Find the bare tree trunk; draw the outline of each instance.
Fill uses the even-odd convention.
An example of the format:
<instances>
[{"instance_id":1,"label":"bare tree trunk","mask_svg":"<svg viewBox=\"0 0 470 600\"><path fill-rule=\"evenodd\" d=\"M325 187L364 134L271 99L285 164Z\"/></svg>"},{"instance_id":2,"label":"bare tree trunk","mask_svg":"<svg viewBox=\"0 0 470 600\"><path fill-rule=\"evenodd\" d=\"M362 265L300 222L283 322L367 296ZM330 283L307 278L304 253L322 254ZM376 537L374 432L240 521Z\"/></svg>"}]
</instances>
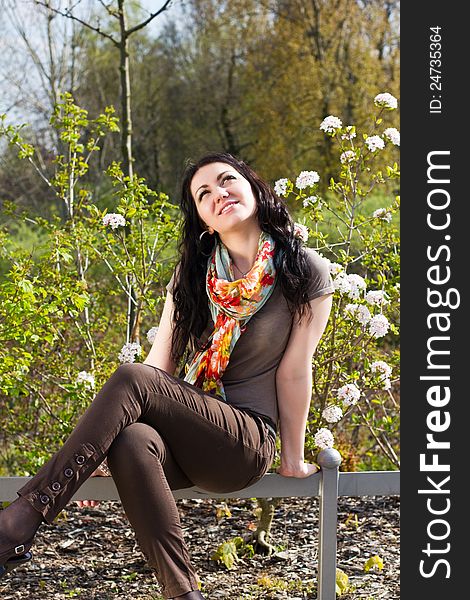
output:
<instances>
[{"instance_id":1,"label":"bare tree trunk","mask_svg":"<svg viewBox=\"0 0 470 600\"><path fill-rule=\"evenodd\" d=\"M131 178L133 174L132 155L132 127L131 104L130 70L129 59L129 35L127 29L127 19L124 5L126 0L118 0L119 12L119 18L121 37L119 45L120 57L120 69L122 128L121 137L121 149L123 160L123 172Z\"/></svg>"},{"instance_id":2,"label":"bare tree trunk","mask_svg":"<svg viewBox=\"0 0 470 600\"><path fill-rule=\"evenodd\" d=\"M119 50L120 54L120 64L121 110L121 121L122 125L121 134L121 152L123 160L123 173L132 179L133 173L132 140L131 92L130 81L129 38L127 27L127 19L125 9L125 0L118 0L120 32ZM139 325L136 321L136 315L135 302L130 301L129 310L128 337L130 342L136 342L140 344ZM131 283L129 288L129 292L133 300L137 300L134 288ZM125 235L129 235L131 230L131 226L126 224L125 231Z\"/></svg>"}]
</instances>

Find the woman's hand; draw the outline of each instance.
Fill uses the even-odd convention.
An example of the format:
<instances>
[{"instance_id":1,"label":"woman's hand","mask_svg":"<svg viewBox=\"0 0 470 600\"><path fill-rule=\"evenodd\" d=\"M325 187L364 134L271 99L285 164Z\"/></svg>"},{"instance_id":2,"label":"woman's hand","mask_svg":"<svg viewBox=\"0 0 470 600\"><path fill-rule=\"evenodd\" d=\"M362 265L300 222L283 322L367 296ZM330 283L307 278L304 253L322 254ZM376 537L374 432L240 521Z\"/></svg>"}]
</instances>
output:
<instances>
[{"instance_id":1,"label":"woman's hand","mask_svg":"<svg viewBox=\"0 0 470 600\"><path fill-rule=\"evenodd\" d=\"M86 507L95 507L99 505L100 503L100 501L94 500L82 500L78 501L75 501L77 505L81 508Z\"/></svg>"},{"instance_id":2,"label":"woman's hand","mask_svg":"<svg viewBox=\"0 0 470 600\"><path fill-rule=\"evenodd\" d=\"M75 501L77 505L81 508L86 507L95 507L99 505L101 501L93 500L81 500L79 501ZM103 476L107 476L108 474L106 471L99 466L91 475L90 477Z\"/></svg>"},{"instance_id":3,"label":"woman's hand","mask_svg":"<svg viewBox=\"0 0 470 600\"><path fill-rule=\"evenodd\" d=\"M314 464L305 463L304 461L288 462L283 462L281 458L281 463L280 467L275 472L285 477L290 477L305 478L319 471L319 467Z\"/></svg>"}]
</instances>

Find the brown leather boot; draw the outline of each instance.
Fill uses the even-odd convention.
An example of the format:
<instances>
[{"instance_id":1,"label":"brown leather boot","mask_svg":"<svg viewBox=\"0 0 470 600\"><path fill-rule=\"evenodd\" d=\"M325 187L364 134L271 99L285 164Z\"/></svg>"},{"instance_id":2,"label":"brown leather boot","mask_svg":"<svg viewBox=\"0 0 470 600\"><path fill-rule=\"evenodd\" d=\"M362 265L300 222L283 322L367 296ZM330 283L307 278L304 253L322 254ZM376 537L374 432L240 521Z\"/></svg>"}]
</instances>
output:
<instances>
[{"instance_id":1,"label":"brown leather boot","mask_svg":"<svg viewBox=\"0 0 470 600\"><path fill-rule=\"evenodd\" d=\"M34 536L42 520L42 516L38 513L23 498L19 498L0 512L0 578L13 569L31 560L32 554L30 551Z\"/></svg>"}]
</instances>

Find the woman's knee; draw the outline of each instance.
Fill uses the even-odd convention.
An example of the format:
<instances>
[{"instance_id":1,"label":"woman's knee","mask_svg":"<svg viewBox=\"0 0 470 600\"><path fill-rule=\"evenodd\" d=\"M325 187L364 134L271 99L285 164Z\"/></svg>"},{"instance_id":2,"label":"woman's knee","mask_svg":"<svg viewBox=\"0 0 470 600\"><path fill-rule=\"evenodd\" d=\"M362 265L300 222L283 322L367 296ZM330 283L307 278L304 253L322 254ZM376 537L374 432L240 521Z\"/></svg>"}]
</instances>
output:
<instances>
[{"instance_id":1,"label":"woman's knee","mask_svg":"<svg viewBox=\"0 0 470 600\"><path fill-rule=\"evenodd\" d=\"M110 379L111 385L121 388L125 388L138 394L147 389L153 390L158 389L165 376L165 372L159 368L141 363L124 363L115 370Z\"/></svg>"},{"instance_id":2,"label":"woman's knee","mask_svg":"<svg viewBox=\"0 0 470 600\"><path fill-rule=\"evenodd\" d=\"M136 422L124 428L113 441L109 449L107 457L110 468L114 464L129 460L134 461L137 455L155 445L158 434L153 428L144 423Z\"/></svg>"},{"instance_id":3,"label":"woman's knee","mask_svg":"<svg viewBox=\"0 0 470 600\"><path fill-rule=\"evenodd\" d=\"M124 363L119 366L113 373L113 377L121 380L124 382L132 382L147 377L151 374L151 369L149 366L142 363Z\"/></svg>"}]
</instances>

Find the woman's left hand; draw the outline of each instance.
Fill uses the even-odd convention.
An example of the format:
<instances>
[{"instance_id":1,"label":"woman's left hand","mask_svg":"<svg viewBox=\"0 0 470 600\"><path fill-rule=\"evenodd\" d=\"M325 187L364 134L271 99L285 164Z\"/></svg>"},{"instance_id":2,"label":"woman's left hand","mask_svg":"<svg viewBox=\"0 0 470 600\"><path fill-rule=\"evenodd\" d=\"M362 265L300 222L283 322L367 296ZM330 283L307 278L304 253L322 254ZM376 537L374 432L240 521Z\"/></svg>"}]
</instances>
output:
<instances>
[{"instance_id":1,"label":"woman's left hand","mask_svg":"<svg viewBox=\"0 0 470 600\"><path fill-rule=\"evenodd\" d=\"M281 463L280 467L275 472L285 477L290 477L305 478L319 471L319 467L314 464L305 463L303 460L299 462L294 464L285 464Z\"/></svg>"}]
</instances>

